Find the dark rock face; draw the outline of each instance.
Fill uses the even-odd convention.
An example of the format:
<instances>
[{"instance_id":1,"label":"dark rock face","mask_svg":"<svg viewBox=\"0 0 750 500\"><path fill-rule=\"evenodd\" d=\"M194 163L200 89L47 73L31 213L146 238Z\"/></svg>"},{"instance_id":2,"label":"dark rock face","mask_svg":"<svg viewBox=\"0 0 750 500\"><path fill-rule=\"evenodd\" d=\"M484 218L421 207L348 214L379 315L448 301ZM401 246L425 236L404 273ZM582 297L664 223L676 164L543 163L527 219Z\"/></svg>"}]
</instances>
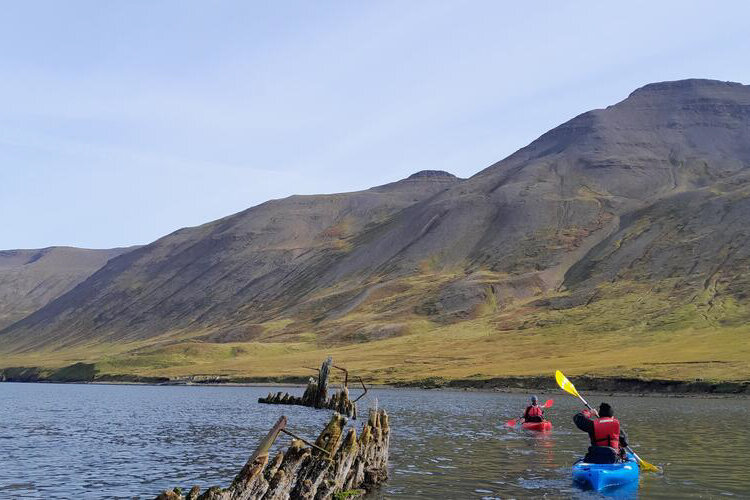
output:
<instances>
[{"instance_id":1,"label":"dark rock face","mask_svg":"<svg viewBox=\"0 0 750 500\"><path fill-rule=\"evenodd\" d=\"M235 329L282 317L322 323L330 316L341 316L395 278L456 268L465 276L425 299L422 313L464 318L486 301L494 304L567 286L580 299L595 284L624 277L651 281L663 276L690 275L691 286L709 288L729 276L736 284L731 292L741 299L747 288L747 221L750 181L750 86L701 79L646 85L616 105L578 115L505 159L464 181L444 172L422 171L401 181L354 193L293 197L272 201L202 226L180 230L153 243L117 257L72 290L0 333L0 349L31 350L45 345L53 331L58 345L71 345L90 339L115 341L148 337L178 330ZM507 276L507 280L487 282L480 277L485 271Z\"/></svg>"}]
</instances>

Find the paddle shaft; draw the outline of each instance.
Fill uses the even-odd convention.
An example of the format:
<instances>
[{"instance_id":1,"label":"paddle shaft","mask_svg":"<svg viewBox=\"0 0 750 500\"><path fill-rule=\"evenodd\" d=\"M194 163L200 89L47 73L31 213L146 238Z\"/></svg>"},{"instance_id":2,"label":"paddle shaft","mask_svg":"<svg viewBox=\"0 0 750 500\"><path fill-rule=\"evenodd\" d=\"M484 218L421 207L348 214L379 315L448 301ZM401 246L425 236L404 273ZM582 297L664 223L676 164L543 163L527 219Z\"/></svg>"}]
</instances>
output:
<instances>
[{"instance_id":1,"label":"paddle shaft","mask_svg":"<svg viewBox=\"0 0 750 500\"><path fill-rule=\"evenodd\" d=\"M588 403L580 394L576 394L579 398L589 410L593 411L598 414Z\"/></svg>"},{"instance_id":2,"label":"paddle shaft","mask_svg":"<svg viewBox=\"0 0 750 500\"><path fill-rule=\"evenodd\" d=\"M630 446L626 446L626 450L630 452L636 459L639 464L645 464L646 462L639 457Z\"/></svg>"}]
</instances>

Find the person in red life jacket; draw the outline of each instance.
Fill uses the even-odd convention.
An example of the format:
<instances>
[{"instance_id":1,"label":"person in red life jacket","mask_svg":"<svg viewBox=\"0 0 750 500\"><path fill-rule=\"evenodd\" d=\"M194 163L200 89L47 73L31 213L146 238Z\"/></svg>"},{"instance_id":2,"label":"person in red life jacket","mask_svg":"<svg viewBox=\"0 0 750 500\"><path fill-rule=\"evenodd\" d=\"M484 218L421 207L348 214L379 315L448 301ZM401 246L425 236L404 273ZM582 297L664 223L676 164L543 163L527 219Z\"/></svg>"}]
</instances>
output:
<instances>
[{"instance_id":1,"label":"person in red life jacket","mask_svg":"<svg viewBox=\"0 0 750 500\"><path fill-rule=\"evenodd\" d=\"M602 464L612 464L624 459L625 455L625 449L628 445L626 433L621 429L619 420L615 418L611 405L602 402L598 412L587 409L575 415L573 421L579 429L589 434L591 444L583 461L587 463Z\"/></svg>"},{"instance_id":2,"label":"person in red life jacket","mask_svg":"<svg viewBox=\"0 0 750 500\"><path fill-rule=\"evenodd\" d=\"M531 405L527 407L521 420L524 422L540 422L544 421L543 415L544 413L542 408L538 405L538 401L537 396L533 395L531 398Z\"/></svg>"}]
</instances>

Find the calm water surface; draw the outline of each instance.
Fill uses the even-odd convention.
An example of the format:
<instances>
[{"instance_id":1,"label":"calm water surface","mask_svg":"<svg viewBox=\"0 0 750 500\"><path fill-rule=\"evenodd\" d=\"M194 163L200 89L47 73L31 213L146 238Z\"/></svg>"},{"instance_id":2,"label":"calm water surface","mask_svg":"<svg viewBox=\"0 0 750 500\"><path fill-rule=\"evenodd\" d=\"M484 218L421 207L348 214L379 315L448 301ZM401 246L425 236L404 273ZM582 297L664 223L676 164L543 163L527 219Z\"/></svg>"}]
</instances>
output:
<instances>
[{"instance_id":1,"label":"calm water surface","mask_svg":"<svg viewBox=\"0 0 750 500\"><path fill-rule=\"evenodd\" d=\"M227 485L280 414L288 415L290 428L313 439L329 419L329 413L300 407L259 405L256 398L269 392L265 387L177 387L29 384L0 383L0 498L151 498L167 487ZM542 400L552 396L557 403L547 412L555 427L553 433L542 436L503 427L503 422L521 413L526 397L506 394L407 390L372 390L360 403L377 400L391 414L392 430L390 481L373 498L522 498L546 496L552 498L598 498L575 488L570 482L570 466L587 447L587 436L575 430L570 417L579 408L571 397L559 393L539 395ZM664 466L664 476L643 475L636 495L641 498L750 498L750 433L748 429L749 399L706 399L607 397L625 426L637 451L647 460ZM276 447L287 447L289 440L284 437ZM589 400L597 403L604 398L592 395Z\"/></svg>"}]
</instances>

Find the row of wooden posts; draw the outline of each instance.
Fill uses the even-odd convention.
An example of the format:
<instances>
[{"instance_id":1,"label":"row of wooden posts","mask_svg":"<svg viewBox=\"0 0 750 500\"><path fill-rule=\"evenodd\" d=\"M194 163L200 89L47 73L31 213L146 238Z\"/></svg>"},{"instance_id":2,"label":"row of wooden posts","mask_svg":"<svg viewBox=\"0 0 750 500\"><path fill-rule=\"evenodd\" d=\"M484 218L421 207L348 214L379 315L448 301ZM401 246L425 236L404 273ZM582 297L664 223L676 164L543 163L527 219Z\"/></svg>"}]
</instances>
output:
<instances>
[{"instance_id":1,"label":"row of wooden posts","mask_svg":"<svg viewBox=\"0 0 750 500\"><path fill-rule=\"evenodd\" d=\"M281 432L286 432L287 419L283 415L251 456L228 488L213 487L203 492L196 485L185 494L179 489L168 490L157 496L155 500L277 500L286 499L325 500L335 498L337 494L352 498L360 496L386 480L390 438L390 428L388 416L385 411L372 409L359 437L354 428L346 428L346 418L336 412L313 444L295 438L286 452L280 452L269 461L269 450Z\"/></svg>"},{"instance_id":2,"label":"row of wooden posts","mask_svg":"<svg viewBox=\"0 0 750 500\"><path fill-rule=\"evenodd\" d=\"M368 392L360 377L363 393L353 401L349 399L348 381L349 375L346 370L333 364L329 356L318 371L318 379L311 378L301 397L279 392L259 399L260 403L301 405L319 409L330 409L336 412L313 444L287 429L287 418L282 416L261 442L229 487L213 487L203 492L196 485L185 494L179 487L162 492L155 500L249 500L312 499L351 498L360 496L386 480L390 438L389 420L385 410L371 409L358 437L354 428L346 428L347 416L356 419L357 415L356 402ZM269 461L270 448L282 432L294 438L286 452L280 452ZM329 398L328 387L332 368L343 371L345 378L342 387Z\"/></svg>"}]
</instances>

